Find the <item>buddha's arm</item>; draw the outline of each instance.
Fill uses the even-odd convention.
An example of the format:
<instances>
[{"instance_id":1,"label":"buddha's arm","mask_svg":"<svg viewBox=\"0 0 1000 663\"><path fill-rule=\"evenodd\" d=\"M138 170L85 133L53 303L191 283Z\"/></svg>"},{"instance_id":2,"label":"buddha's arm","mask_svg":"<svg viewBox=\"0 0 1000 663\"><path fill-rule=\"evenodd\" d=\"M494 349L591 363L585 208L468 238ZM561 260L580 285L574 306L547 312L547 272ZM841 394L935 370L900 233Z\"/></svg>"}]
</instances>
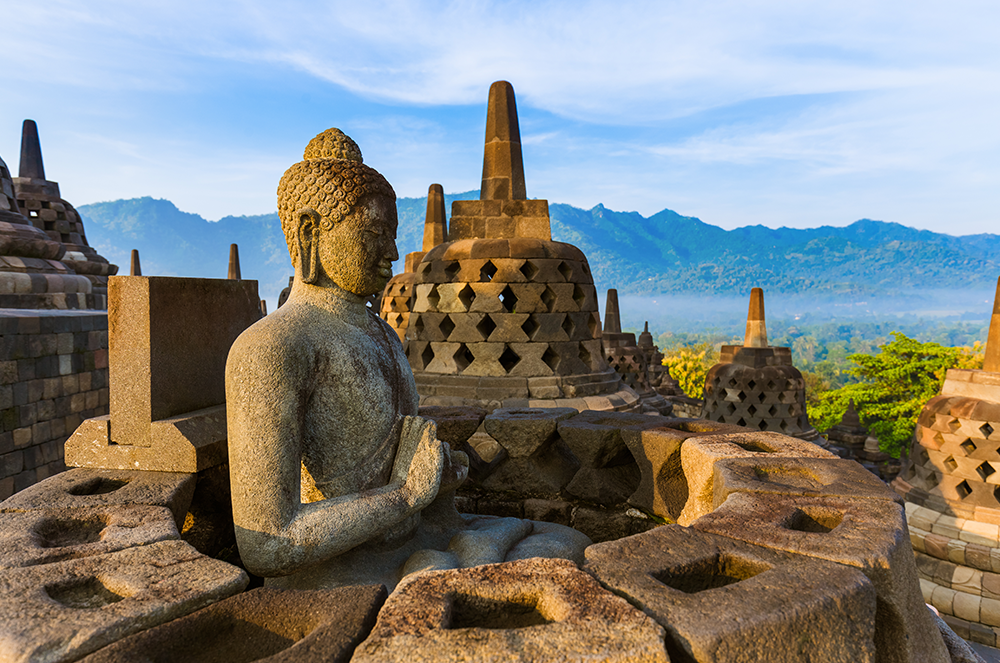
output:
<instances>
[{"instance_id":1,"label":"buddha's arm","mask_svg":"<svg viewBox=\"0 0 1000 663\"><path fill-rule=\"evenodd\" d=\"M404 430L391 482L386 487L302 505L300 495L301 451L302 428L312 369L307 352L282 352L280 347L243 338L234 343L227 364L226 380L230 468L234 518L241 557L251 571L266 576L284 575L336 556L387 531L428 504L437 493L443 459L441 444L425 431Z\"/></svg>"}]
</instances>

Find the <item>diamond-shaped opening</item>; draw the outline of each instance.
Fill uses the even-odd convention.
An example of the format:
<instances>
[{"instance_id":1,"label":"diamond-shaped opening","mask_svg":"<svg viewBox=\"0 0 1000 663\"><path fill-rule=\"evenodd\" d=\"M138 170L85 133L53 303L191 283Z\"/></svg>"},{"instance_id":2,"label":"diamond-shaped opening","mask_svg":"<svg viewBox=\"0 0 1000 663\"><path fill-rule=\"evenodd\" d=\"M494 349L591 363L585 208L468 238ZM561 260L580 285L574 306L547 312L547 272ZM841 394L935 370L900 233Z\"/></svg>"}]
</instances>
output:
<instances>
[{"instance_id":1,"label":"diamond-shaped opening","mask_svg":"<svg viewBox=\"0 0 1000 663\"><path fill-rule=\"evenodd\" d=\"M728 385L730 388L734 388L738 385L737 381L733 378L732 377L729 381Z\"/></svg>"},{"instance_id":2,"label":"diamond-shaped opening","mask_svg":"<svg viewBox=\"0 0 1000 663\"><path fill-rule=\"evenodd\" d=\"M456 364L460 371L464 371L474 360L474 356L470 349L464 343L459 345L459 347L456 351L454 358Z\"/></svg>"},{"instance_id":3,"label":"diamond-shaped opening","mask_svg":"<svg viewBox=\"0 0 1000 663\"><path fill-rule=\"evenodd\" d=\"M516 312L517 298L508 284L503 290L498 297L505 311L509 313Z\"/></svg>"},{"instance_id":4,"label":"diamond-shaped opening","mask_svg":"<svg viewBox=\"0 0 1000 663\"><path fill-rule=\"evenodd\" d=\"M520 266L519 270L525 278L530 282L539 271L538 267L534 265L531 261L526 261Z\"/></svg>"},{"instance_id":5,"label":"diamond-shaped opening","mask_svg":"<svg viewBox=\"0 0 1000 663\"><path fill-rule=\"evenodd\" d=\"M737 397L740 402L741 402L745 401L746 397L746 393L741 390L738 395Z\"/></svg>"},{"instance_id":6,"label":"diamond-shaped opening","mask_svg":"<svg viewBox=\"0 0 1000 663\"><path fill-rule=\"evenodd\" d=\"M926 449L921 448L917 455L917 464L922 465L926 464L930 459L929 455Z\"/></svg>"},{"instance_id":7,"label":"diamond-shaped opening","mask_svg":"<svg viewBox=\"0 0 1000 663\"><path fill-rule=\"evenodd\" d=\"M586 295L583 289L578 284L574 286L573 299L576 304L578 308L582 308L583 305L586 300Z\"/></svg>"},{"instance_id":8,"label":"diamond-shaped opening","mask_svg":"<svg viewBox=\"0 0 1000 663\"><path fill-rule=\"evenodd\" d=\"M497 325L488 314L476 325L477 330L482 336L483 340L487 340L497 327Z\"/></svg>"},{"instance_id":9,"label":"diamond-shaped opening","mask_svg":"<svg viewBox=\"0 0 1000 663\"><path fill-rule=\"evenodd\" d=\"M565 332L568 338L572 339L575 329L575 325L569 315L566 315L561 325L562 330Z\"/></svg>"},{"instance_id":10,"label":"diamond-shaped opening","mask_svg":"<svg viewBox=\"0 0 1000 663\"><path fill-rule=\"evenodd\" d=\"M977 467L976 470L979 475L984 482L987 481L988 477L993 474L995 470L989 462L985 461Z\"/></svg>"},{"instance_id":11,"label":"diamond-shaped opening","mask_svg":"<svg viewBox=\"0 0 1000 663\"><path fill-rule=\"evenodd\" d=\"M763 420L761 420L758 425L759 430L764 431L767 427L767 422Z\"/></svg>"},{"instance_id":12,"label":"diamond-shaped opening","mask_svg":"<svg viewBox=\"0 0 1000 663\"><path fill-rule=\"evenodd\" d=\"M960 446L967 455L970 455L978 449L971 439L967 438L965 441L960 444Z\"/></svg>"},{"instance_id":13,"label":"diamond-shaped opening","mask_svg":"<svg viewBox=\"0 0 1000 663\"><path fill-rule=\"evenodd\" d=\"M777 409L775 405L772 405L768 410L768 415L772 417L776 416L777 412Z\"/></svg>"},{"instance_id":14,"label":"diamond-shaped opening","mask_svg":"<svg viewBox=\"0 0 1000 663\"><path fill-rule=\"evenodd\" d=\"M562 261L558 265L557 269L567 282L570 281L572 274L572 269L566 262Z\"/></svg>"},{"instance_id":15,"label":"diamond-shaped opening","mask_svg":"<svg viewBox=\"0 0 1000 663\"><path fill-rule=\"evenodd\" d=\"M445 275L447 276L449 280L454 280L456 276L460 270L460 263L456 261L450 261L444 270Z\"/></svg>"},{"instance_id":16,"label":"diamond-shaped opening","mask_svg":"<svg viewBox=\"0 0 1000 663\"><path fill-rule=\"evenodd\" d=\"M776 385L774 381L773 380L769 380L766 385L766 389L769 391L773 391L775 389Z\"/></svg>"},{"instance_id":17,"label":"diamond-shaped opening","mask_svg":"<svg viewBox=\"0 0 1000 663\"><path fill-rule=\"evenodd\" d=\"M534 315L529 315L521 325L522 331L528 336L529 340L532 339L534 334L539 327Z\"/></svg>"},{"instance_id":18,"label":"diamond-shaped opening","mask_svg":"<svg viewBox=\"0 0 1000 663\"><path fill-rule=\"evenodd\" d=\"M999 503L1000 503L1000 486L996 486L998 487L994 488L993 495L994 499Z\"/></svg>"},{"instance_id":19,"label":"diamond-shaped opening","mask_svg":"<svg viewBox=\"0 0 1000 663\"><path fill-rule=\"evenodd\" d=\"M786 431L788 426L787 422L783 419L778 423L779 427L782 431Z\"/></svg>"},{"instance_id":20,"label":"diamond-shaped opening","mask_svg":"<svg viewBox=\"0 0 1000 663\"><path fill-rule=\"evenodd\" d=\"M431 263L427 262L421 262L417 267L418 272L422 274L430 270L431 268Z\"/></svg>"},{"instance_id":21,"label":"diamond-shaped opening","mask_svg":"<svg viewBox=\"0 0 1000 663\"><path fill-rule=\"evenodd\" d=\"M756 385L755 381L751 379L747 384L747 386L750 390L754 389Z\"/></svg>"},{"instance_id":22,"label":"diamond-shaped opening","mask_svg":"<svg viewBox=\"0 0 1000 663\"><path fill-rule=\"evenodd\" d=\"M596 337L599 327L599 323L596 315L592 314L588 322L588 326L590 333L591 337Z\"/></svg>"},{"instance_id":23,"label":"diamond-shaped opening","mask_svg":"<svg viewBox=\"0 0 1000 663\"><path fill-rule=\"evenodd\" d=\"M542 361L553 371L555 371L560 361L559 355L550 348L552 347L547 347L541 358ZM582 352L581 354L581 360L582 358Z\"/></svg>"},{"instance_id":24,"label":"diamond-shaped opening","mask_svg":"<svg viewBox=\"0 0 1000 663\"><path fill-rule=\"evenodd\" d=\"M468 283L458 292L458 298L467 311L470 308L476 297L475 292Z\"/></svg>"},{"instance_id":25,"label":"diamond-shaped opening","mask_svg":"<svg viewBox=\"0 0 1000 663\"><path fill-rule=\"evenodd\" d=\"M521 357L508 346L507 346L499 358L499 362L508 373L518 364Z\"/></svg>"},{"instance_id":26,"label":"diamond-shaped opening","mask_svg":"<svg viewBox=\"0 0 1000 663\"><path fill-rule=\"evenodd\" d=\"M958 466L957 462L955 461L953 457L949 455L948 458L943 461L943 465L950 471L954 471Z\"/></svg>"},{"instance_id":27,"label":"diamond-shaped opening","mask_svg":"<svg viewBox=\"0 0 1000 663\"><path fill-rule=\"evenodd\" d=\"M730 415L734 414L736 410L736 404L729 402L726 407L727 411Z\"/></svg>"},{"instance_id":28,"label":"diamond-shaped opening","mask_svg":"<svg viewBox=\"0 0 1000 663\"><path fill-rule=\"evenodd\" d=\"M434 353L431 345L428 343L422 352L420 356L421 361L424 368L425 368L432 362L434 357Z\"/></svg>"},{"instance_id":29,"label":"diamond-shaped opening","mask_svg":"<svg viewBox=\"0 0 1000 663\"><path fill-rule=\"evenodd\" d=\"M555 303L557 298L554 292L550 288L546 287L540 298L545 305L548 312L552 312Z\"/></svg>"},{"instance_id":30,"label":"diamond-shaped opening","mask_svg":"<svg viewBox=\"0 0 1000 663\"><path fill-rule=\"evenodd\" d=\"M944 444L944 440L943 435L939 432L938 432L934 435L933 439L934 441L938 446L939 447Z\"/></svg>"},{"instance_id":31,"label":"diamond-shaped opening","mask_svg":"<svg viewBox=\"0 0 1000 663\"><path fill-rule=\"evenodd\" d=\"M741 417L737 422L737 425L741 426L745 426L747 424L746 423L745 419Z\"/></svg>"},{"instance_id":32,"label":"diamond-shaped opening","mask_svg":"<svg viewBox=\"0 0 1000 663\"><path fill-rule=\"evenodd\" d=\"M418 336L423 333L425 327L423 317L418 315L412 325L415 331Z\"/></svg>"},{"instance_id":33,"label":"diamond-shaped opening","mask_svg":"<svg viewBox=\"0 0 1000 663\"><path fill-rule=\"evenodd\" d=\"M757 410L756 410L755 406L751 404L747 409L747 411L750 416L754 416L755 415Z\"/></svg>"},{"instance_id":34,"label":"diamond-shaped opening","mask_svg":"<svg viewBox=\"0 0 1000 663\"><path fill-rule=\"evenodd\" d=\"M947 425L952 433L953 432L960 428L961 424L958 419L953 417L947 421Z\"/></svg>"},{"instance_id":35,"label":"diamond-shaped opening","mask_svg":"<svg viewBox=\"0 0 1000 663\"><path fill-rule=\"evenodd\" d=\"M480 280L483 282L490 282L498 271L497 267L491 261L487 261L482 267L480 271Z\"/></svg>"},{"instance_id":36,"label":"diamond-shaped opening","mask_svg":"<svg viewBox=\"0 0 1000 663\"><path fill-rule=\"evenodd\" d=\"M956 486L956 491L960 499L964 499L973 493L969 485L966 480L964 480L957 485Z\"/></svg>"},{"instance_id":37,"label":"diamond-shaped opening","mask_svg":"<svg viewBox=\"0 0 1000 663\"><path fill-rule=\"evenodd\" d=\"M446 315L439 325L439 327L445 339L449 337L454 330L456 326L449 316Z\"/></svg>"},{"instance_id":38,"label":"diamond-shaped opening","mask_svg":"<svg viewBox=\"0 0 1000 663\"><path fill-rule=\"evenodd\" d=\"M759 391L757 397L758 403L764 403L766 399L767 401L767 396L765 392L761 391L760 393Z\"/></svg>"},{"instance_id":39,"label":"diamond-shaped opening","mask_svg":"<svg viewBox=\"0 0 1000 663\"><path fill-rule=\"evenodd\" d=\"M432 310L437 310L440 300L440 296L437 291L437 287L433 286L428 293L427 298L429 304Z\"/></svg>"},{"instance_id":40,"label":"diamond-shaped opening","mask_svg":"<svg viewBox=\"0 0 1000 663\"><path fill-rule=\"evenodd\" d=\"M979 429L985 439L988 439L994 430L992 426L988 422L983 424Z\"/></svg>"}]
</instances>

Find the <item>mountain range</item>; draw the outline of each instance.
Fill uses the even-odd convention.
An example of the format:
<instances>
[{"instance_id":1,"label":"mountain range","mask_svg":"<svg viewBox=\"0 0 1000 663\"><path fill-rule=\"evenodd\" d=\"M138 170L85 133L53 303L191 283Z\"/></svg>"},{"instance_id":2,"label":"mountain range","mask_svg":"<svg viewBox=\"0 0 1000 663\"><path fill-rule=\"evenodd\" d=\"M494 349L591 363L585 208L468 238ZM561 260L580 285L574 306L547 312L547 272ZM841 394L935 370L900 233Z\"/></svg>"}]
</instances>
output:
<instances>
[{"instance_id":1,"label":"mountain range","mask_svg":"<svg viewBox=\"0 0 1000 663\"><path fill-rule=\"evenodd\" d=\"M758 284L773 292L841 298L890 297L927 289L992 289L1000 272L1000 236L991 233L958 237L864 218L847 226L798 229L752 226L726 230L667 209L646 218L635 212L617 212L598 205L588 211L561 203L550 203L553 239L574 244L586 253L599 290L616 286L622 294L742 295ZM139 249L144 275L226 277L230 242L239 244L243 278L258 279L261 296L273 307L292 270L277 214L228 216L214 222L180 210L170 201L147 197L79 206L90 244L127 274L130 249ZM399 224L397 243L400 257L421 247L426 198L398 198ZM453 200L478 198L478 190L446 195L446 209Z\"/></svg>"}]
</instances>

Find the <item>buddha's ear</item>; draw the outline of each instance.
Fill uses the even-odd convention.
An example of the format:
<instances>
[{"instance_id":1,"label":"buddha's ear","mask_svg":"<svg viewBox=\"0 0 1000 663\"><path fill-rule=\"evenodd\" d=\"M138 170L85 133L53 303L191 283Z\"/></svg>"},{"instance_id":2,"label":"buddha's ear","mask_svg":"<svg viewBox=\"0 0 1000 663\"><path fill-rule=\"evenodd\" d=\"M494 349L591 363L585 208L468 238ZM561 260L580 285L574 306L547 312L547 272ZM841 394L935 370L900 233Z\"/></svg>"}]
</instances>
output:
<instances>
[{"instance_id":1,"label":"buddha's ear","mask_svg":"<svg viewBox=\"0 0 1000 663\"><path fill-rule=\"evenodd\" d=\"M319 261L318 257L320 222L320 215L310 207L301 208L296 214L298 237L299 263L301 278L304 283L315 283L319 276Z\"/></svg>"}]
</instances>

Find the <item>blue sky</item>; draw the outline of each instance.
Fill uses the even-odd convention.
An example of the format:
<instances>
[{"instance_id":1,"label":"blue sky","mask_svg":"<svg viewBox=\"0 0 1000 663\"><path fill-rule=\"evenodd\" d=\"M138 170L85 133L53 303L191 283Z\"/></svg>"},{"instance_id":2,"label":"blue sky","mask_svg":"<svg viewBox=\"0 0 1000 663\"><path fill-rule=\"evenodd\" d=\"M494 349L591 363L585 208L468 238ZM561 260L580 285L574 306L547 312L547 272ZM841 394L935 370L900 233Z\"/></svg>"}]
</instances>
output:
<instances>
[{"instance_id":1,"label":"blue sky","mask_svg":"<svg viewBox=\"0 0 1000 663\"><path fill-rule=\"evenodd\" d=\"M422 196L433 181L453 193L479 187L487 91L492 80L511 80L518 97L528 195L588 208L597 205L649 215L666 207L726 228L755 224L800 227L846 225L864 216L952 234L1000 232L1000 48L1000 2L783 1L531 2L159 2L92 0L85 2L7 2L0 9L0 156L16 171L22 119L38 120L48 176L74 205L150 194L211 219L273 211L277 181L313 135L333 125L348 132L401 196Z\"/></svg>"}]
</instances>

